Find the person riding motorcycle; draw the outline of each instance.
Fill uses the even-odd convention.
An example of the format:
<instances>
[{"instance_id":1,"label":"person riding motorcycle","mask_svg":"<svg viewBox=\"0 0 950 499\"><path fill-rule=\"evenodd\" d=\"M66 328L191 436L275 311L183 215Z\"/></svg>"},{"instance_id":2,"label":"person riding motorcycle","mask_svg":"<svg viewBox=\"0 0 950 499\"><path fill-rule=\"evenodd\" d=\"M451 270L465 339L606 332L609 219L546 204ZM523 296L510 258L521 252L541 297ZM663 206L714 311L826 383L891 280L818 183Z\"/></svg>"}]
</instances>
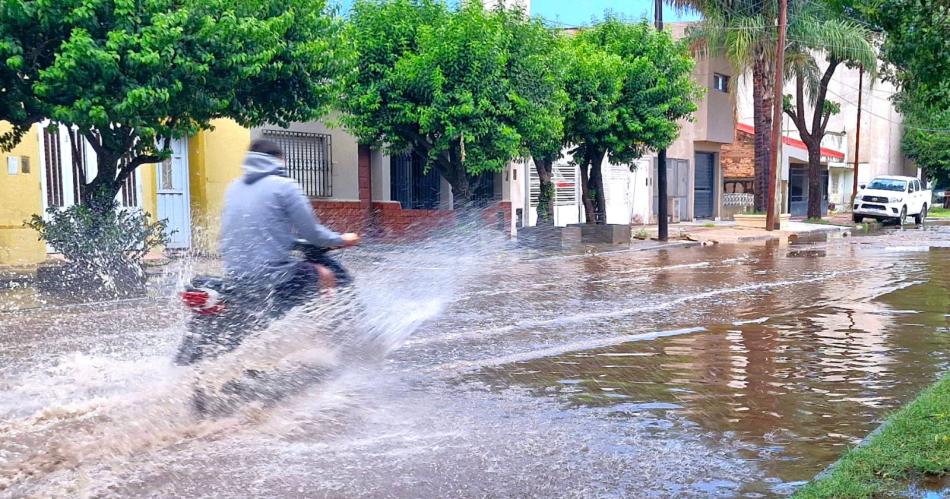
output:
<instances>
[{"instance_id":1,"label":"person riding motorcycle","mask_svg":"<svg viewBox=\"0 0 950 499\"><path fill-rule=\"evenodd\" d=\"M227 191L222 216L220 247L226 278L243 290L246 298L251 301L265 299L264 310L273 315L280 315L303 303L319 290L333 288L336 283L331 261L326 265L309 263L293 256L292 252L296 241L301 239L315 246L327 248L354 246L360 242L360 237L354 233L337 234L320 223L309 201L298 183L287 176L282 148L273 141L260 139L252 142L243 164L244 176L232 182Z\"/></svg>"}]
</instances>

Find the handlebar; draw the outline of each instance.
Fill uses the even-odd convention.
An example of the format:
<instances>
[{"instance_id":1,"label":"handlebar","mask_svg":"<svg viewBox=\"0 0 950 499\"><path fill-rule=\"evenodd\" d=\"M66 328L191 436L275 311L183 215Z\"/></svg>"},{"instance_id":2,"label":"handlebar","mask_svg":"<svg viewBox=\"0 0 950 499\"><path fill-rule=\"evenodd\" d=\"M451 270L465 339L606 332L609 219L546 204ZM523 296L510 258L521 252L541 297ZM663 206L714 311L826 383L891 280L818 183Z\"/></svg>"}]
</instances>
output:
<instances>
[{"instance_id":1,"label":"handlebar","mask_svg":"<svg viewBox=\"0 0 950 499\"><path fill-rule=\"evenodd\" d=\"M338 286L347 286L353 282L353 278L343 266L333 258L326 254L337 248L320 247L312 244L304 240L298 239L293 246L293 250L301 252L307 262L324 266L330 269L336 276Z\"/></svg>"},{"instance_id":2,"label":"handlebar","mask_svg":"<svg viewBox=\"0 0 950 499\"><path fill-rule=\"evenodd\" d=\"M307 241L302 239L299 239L294 242L292 249L303 253L305 259L312 262L316 262L320 260L329 252L336 248L322 247L314 245Z\"/></svg>"}]
</instances>

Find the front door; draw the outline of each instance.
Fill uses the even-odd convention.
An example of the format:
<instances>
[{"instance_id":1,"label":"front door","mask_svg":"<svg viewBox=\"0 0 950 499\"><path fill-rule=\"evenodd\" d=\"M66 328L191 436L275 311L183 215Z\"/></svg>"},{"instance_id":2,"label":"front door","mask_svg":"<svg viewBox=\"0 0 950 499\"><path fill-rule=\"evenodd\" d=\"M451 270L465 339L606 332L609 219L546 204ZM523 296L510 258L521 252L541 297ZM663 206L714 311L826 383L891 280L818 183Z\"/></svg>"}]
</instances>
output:
<instances>
[{"instance_id":1,"label":"front door","mask_svg":"<svg viewBox=\"0 0 950 499\"><path fill-rule=\"evenodd\" d=\"M171 141L172 156L157 166L157 216L159 220L165 220L170 241L167 247L174 249L188 249L191 245L191 226L189 184L188 151L187 140L176 140Z\"/></svg>"},{"instance_id":2,"label":"front door","mask_svg":"<svg viewBox=\"0 0 950 499\"><path fill-rule=\"evenodd\" d=\"M715 162L713 153L696 153L695 158L694 206L694 218L699 219L705 219L712 218L714 214L714 195L715 175L714 170Z\"/></svg>"}]
</instances>

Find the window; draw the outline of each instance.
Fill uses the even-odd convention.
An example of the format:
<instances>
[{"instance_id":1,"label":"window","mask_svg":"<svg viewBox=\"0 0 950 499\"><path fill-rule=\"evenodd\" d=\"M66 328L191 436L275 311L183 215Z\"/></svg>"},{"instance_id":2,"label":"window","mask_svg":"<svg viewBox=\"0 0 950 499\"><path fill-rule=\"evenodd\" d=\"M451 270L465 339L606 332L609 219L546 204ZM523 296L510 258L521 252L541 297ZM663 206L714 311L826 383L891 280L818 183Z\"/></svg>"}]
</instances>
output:
<instances>
[{"instance_id":1,"label":"window","mask_svg":"<svg viewBox=\"0 0 950 499\"><path fill-rule=\"evenodd\" d=\"M440 202L440 196L441 178L434 168L426 169L426 158L417 152L410 152L391 157L390 176L391 200L400 202L403 209L438 209Z\"/></svg>"},{"instance_id":2,"label":"window","mask_svg":"<svg viewBox=\"0 0 950 499\"><path fill-rule=\"evenodd\" d=\"M48 207L62 207L65 205L64 194L61 147L58 127L47 127L43 129L43 138L46 181L46 194Z\"/></svg>"},{"instance_id":3,"label":"window","mask_svg":"<svg viewBox=\"0 0 950 499\"><path fill-rule=\"evenodd\" d=\"M921 191L922 189L919 180L915 180L914 183L915 191Z\"/></svg>"},{"instance_id":4,"label":"window","mask_svg":"<svg viewBox=\"0 0 950 499\"><path fill-rule=\"evenodd\" d=\"M717 73L714 73L713 84L713 88L721 92L729 92L729 76Z\"/></svg>"},{"instance_id":5,"label":"window","mask_svg":"<svg viewBox=\"0 0 950 499\"><path fill-rule=\"evenodd\" d=\"M331 135L325 134L299 132L284 130L265 130L263 134L265 138L277 142L284 151L287 174L301 185L306 195L313 197L332 197L332 150Z\"/></svg>"},{"instance_id":6,"label":"window","mask_svg":"<svg viewBox=\"0 0 950 499\"><path fill-rule=\"evenodd\" d=\"M908 183L902 180L881 178L882 179L874 179L866 188L870 190L883 190L897 192L905 192Z\"/></svg>"}]
</instances>

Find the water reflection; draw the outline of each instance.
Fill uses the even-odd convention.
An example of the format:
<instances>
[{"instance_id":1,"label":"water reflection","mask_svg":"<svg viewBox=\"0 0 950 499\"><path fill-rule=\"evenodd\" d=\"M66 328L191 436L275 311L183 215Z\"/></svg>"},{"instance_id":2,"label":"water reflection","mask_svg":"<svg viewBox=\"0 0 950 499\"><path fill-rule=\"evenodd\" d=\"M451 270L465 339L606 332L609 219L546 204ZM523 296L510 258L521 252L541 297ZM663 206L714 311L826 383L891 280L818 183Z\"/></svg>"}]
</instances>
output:
<instances>
[{"instance_id":1,"label":"water reflection","mask_svg":"<svg viewBox=\"0 0 950 499\"><path fill-rule=\"evenodd\" d=\"M946 330L950 308L950 278L940 270L950 263L950 251L933 250L914 260L867 259L853 262L837 260L842 269L830 272L818 258L795 259L795 276L806 283L752 292L736 306L722 311L717 324L706 324L704 332L571 353L487 369L478 376L500 388L513 384L531 387L538 396L551 396L552 391L575 407L609 407L624 415L654 418L685 417L706 431L738 437L745 445L742 456L758 463L763 475L742 485L739 492L784 493L781 485L809 479L877 425L883 414L909 398L947 367L948 335L934 334ZM709 284L754 279L788 278L788 264L779 247L771 244L754 251L748 264L700 274ZM679 289L696 283L697 274L660 270L652 283L662 288L672 283ZM659 268L671 266L669 254L656 255ZM628 326L621 320L610 324L617 335ZM708 302L696 306L718 307Z\"/></svg>"},{"instance_id":2,"label":"water reflection","mask_svg":"<svg viewBox=\"0 0 950 499\"><path fill-rule=\"evenodd\" d=\"M184 404L163 392L174 375L168 364L185 320L181 310L156 301L115 308L89 306L0 314L0 481L14 457L78 441L88 445L69 469L39 469L2 494L48 496L281 496L374 497L735 496L743 493L786 494L876 425L888 410L905 401L947 367L949 250L892 253L884 247L921 245L908 231L845 241L799 239L790 245L772 241L757 247L719 246L651 252L527 259L492 249L471 253L471 237L457 245L383 249L353 264L373 318L392 327L436 302L440 311L422 325L399 329L413 335L381 365L362 365L296 400L224 426L207 427L187 420ZM120 422L120 433L102 433L104 419ZM62 428L99 426L87 435ZM939 240L926 242L934 247L950 242L950 230ZM284 334L320 322L296 322ZM150 435L159 438L139 446L136 439ZM129 445L122 453L93 452Z\"/></svg>"}]
</instances>

